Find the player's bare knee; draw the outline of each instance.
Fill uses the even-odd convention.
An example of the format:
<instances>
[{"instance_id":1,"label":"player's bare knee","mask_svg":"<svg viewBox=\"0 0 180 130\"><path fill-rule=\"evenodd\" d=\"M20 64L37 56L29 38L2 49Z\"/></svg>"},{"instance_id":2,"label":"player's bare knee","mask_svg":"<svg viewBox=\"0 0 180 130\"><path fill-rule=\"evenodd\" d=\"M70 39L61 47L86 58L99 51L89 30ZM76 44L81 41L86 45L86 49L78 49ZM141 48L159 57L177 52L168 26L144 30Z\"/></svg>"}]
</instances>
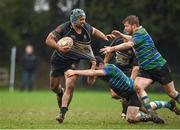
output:
<instances>
[{"instance_id":1,"label":"player's bare knee","mask_svg":"<svg viewBox=\"0 0 180 130\"><path fill-rule=\"evenodd\" d=\"M141 85L136 85L134 89L135 89L136 93L140 93L143 89L139 86Z\"/></svg>"},{"instance_id":2,"label":"player's bare knee","mask_svg":"<svg viewBox=\"0 0 180 130\"><path fill-rule=\"evenodd\" d=\"M129 123L134 123L138 122L137 115L139 111L139 107L131 106L129 106L127 110L126 119Z\"/></svg>"}]
</instances>

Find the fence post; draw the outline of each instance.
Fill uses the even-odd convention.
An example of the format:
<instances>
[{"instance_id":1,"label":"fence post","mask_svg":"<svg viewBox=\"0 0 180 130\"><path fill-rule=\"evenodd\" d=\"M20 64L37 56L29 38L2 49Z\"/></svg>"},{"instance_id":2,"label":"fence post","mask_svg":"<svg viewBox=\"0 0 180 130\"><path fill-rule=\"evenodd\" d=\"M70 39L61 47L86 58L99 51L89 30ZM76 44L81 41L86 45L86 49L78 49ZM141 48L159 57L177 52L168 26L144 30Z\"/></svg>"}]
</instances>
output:
<instances>
[{"instance_id":1,"label":"fence post","mask_svg":"<svg viewBox=\"0 0 180 130\"><path fill-rule=\"evenodd\" d=\"M9 86L9 91L12 92L14 91L14 86L15 72L16 56L16 48L14 45L11 50L11 56L10 69L10 73Z\"/></svg>"}]
</instances>

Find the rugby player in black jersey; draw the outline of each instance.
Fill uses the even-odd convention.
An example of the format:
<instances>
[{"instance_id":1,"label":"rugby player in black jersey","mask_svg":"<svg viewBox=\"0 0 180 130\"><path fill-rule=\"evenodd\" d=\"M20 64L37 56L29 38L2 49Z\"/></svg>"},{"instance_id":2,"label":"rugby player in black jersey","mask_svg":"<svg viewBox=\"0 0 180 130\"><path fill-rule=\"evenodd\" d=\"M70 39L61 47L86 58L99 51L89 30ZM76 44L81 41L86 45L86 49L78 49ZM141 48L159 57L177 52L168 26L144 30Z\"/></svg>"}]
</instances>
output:
<instances>
[{"instance_id":1,"label":"rugby player in black jersey","mask_svg":"<svg viewBox=\"0 0 180 130\"><path fill-rule=\"evenodd\" d=\"M94 36L102 40L107 41L108 41L108 39L106 35L99 30L87 23L86 22L86 16L85 12L81 9L73 9L71 12L70 17L70 21L68 21L64 23L59 25L56 29L49 33L46 40L46 44L55 50L52 55L51 58L51 63L50 82L50 86L51 90L57 94L58 103L59 107L61 110L59 111L67 111L67 108L61 107L62 98L62 96L65 100L64 104L69 105L70 102L72 98L73 92L74 83L77 77L78 76L74 76L69 79L65 85L66 88L65 93L61 86L64 76L64 72L69 69L72 69L73 64L77 64L81 58L90 61L92 64L91 69L95 69L96 64L96 60L93 53L91 46L91 42L92 36ZM66 36L68 36L72 38L74 43L71 49L70 50L67 46L63 47L58 46L57 41ZM57 121L61 122L60 119L60 113L56 118ZM89 82L93 82L93 80L89 80Z\"/></svg>"}]
</instances>

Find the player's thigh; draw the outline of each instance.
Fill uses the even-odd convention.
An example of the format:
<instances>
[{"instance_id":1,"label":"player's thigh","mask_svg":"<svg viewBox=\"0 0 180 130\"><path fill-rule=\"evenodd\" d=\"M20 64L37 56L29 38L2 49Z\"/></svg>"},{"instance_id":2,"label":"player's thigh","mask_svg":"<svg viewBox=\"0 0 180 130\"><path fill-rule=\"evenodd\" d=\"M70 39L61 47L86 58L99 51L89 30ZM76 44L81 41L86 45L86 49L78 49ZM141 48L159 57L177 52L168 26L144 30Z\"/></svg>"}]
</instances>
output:
<instances>
[{"instance_id":1,"label":"player's thigh","mask_svg":"<svg viewBox=\"0 0 180 130\"><path fill-rule=\"evenodd\" d=\"M153 83L153 80L148 78L141 77L137 76L139 77L136 77L134 82L135 86L135 90L139 89L143 89L143 90L147 88L149 85Z\"/></svg>"}]
</instances>

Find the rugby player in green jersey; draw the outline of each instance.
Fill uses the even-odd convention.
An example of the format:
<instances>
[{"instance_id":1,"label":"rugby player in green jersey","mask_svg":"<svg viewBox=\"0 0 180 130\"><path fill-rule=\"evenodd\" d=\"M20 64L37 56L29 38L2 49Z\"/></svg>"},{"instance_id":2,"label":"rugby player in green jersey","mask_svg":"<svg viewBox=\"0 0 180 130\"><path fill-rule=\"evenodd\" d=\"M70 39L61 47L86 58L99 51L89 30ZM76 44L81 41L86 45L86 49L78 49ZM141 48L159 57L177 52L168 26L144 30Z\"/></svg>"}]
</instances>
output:
<instances>
[{"instance_id":1,"label":"rugby player in green jersey","mask_svg":"<svg viewBox=\"0 0 180 130\"><path fill-rule=\"evenodd\" d=\"M104 60L104 64L109 63L109 61L114 64L119 68L129 77L134 80L138 73L139 69L139 67L134 53L132 48L129 49L121 51L114 52L114 54L112 53L106 54ZM122 111L121 118L124 120L126 118L126 114L128 106L126 100L122 100L114 91L110 89L112 98L117 100L121 99L120 100L122 104ZM109 46L112 46L117 45L127 41L128 40L119 37L114 39L113 39ZM124 33L126 33L125 31Z\"/></svg>"},{"instance_id":2,"label":"rugby player in green jersey","mask_svg":"<svg viewBox=\"0 0 180 130\"><path fill-rule=\"evenodd\" d=\"M111 47L107 47L100 50L104 53L104 54L119 50L118 51L134 47L132 48L135 50L135 54L137 59L139 63L140 69L138 76L135 79L135 89L138 94L141 98L143 104L149 113L156 119L157 119L157 123L161 123L164 121L158 117L152 109L148 96L145 90L149 85L156 81L158 81L164 88L168 95L179 103L180 103L180 96L179 92L175 90L174 83L171 76L171 71L167 63L167 62L161 55L156 48L152 39L150 35L149 35L144 27L140 26L138 17L134 15L130 15L123 20L123 23L125 28L123 29L130 35L126 35L116 30L112 31L111 37L122 37L128 40L128 42L115 46Z\"/></svg>"},{"instance_id":3,"label":"rugby player in green jersey","mask_svg":"<svg viewBox=\"0 0 180 130\"><path fill-rule=\"evenodd\" d=\"M80 76L80 75L85 76L96 76L100 77L109 83L110 88L114 91L114 93L120 97L118 98L124 98L127 102L128 106L126 120L133 123L143 121L141 122L152 121L156 123L157 123L156 119L154 119L151 115L143 113L142 110L144 111L143 106L142 108L141 103L135 91L134 90L134 81L130 78L125 75L119 68L112 64L104 64L103 59L99 57L96 57L97 66L95 71L90 69L88 70L68 70L65 75L68 83L68 79L75 75ZM174 112L178 115L180 114L180 110L177 108L174 100L172 100L168 102L160 101L154 101L150 103L150 104L153 109L166 108L167 108ZM66 107L67 105L62 102L62 107ZM65 115L66 114L62 112L63 118Z\"/></svg>"}]
</instances>

